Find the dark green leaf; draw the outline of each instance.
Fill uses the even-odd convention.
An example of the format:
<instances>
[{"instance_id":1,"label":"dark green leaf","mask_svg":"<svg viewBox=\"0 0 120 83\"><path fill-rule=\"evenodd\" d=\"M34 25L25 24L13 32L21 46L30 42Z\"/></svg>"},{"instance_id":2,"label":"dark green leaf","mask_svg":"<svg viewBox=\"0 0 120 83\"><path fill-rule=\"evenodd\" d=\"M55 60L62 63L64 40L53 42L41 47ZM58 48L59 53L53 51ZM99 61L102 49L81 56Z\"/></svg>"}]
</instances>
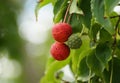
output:
<instances>
[{"instance_id":1,"label":"dark green leaf","mask_svg":"<svg viewBox=\"0 0 120 83\"><path fill-rule=\"evenodd\" d=\"M101 25L97 23L96 23L92 24L92 25L89 32L90 36L91 39L96 40L97 36L98 33L101 27Z\"/></svg>"},{"instance_id":2,"label":"dark green leaf","mask_svg":"<svg viewBox=\"0 0 120 83\"><path fill-rule=\"evenodd\" d=\"M120 60L120 40L118 39L117 41L117 45L115 50L115 54Z\"/></svg>"},{"instance_id":3,"label":"dark green leaf","mask_svg":"<svg viewBox=\"0 0 120 83\"><path fill-rule=\"evenodd\" d=\"M108 63L108 61L109 61L112 54L112 49L105 43L103 44L98 44L96 48L96 56L99 61L104 64L105 67Z\"/></svg>"},{"instance_id":4,"label":"dark green leaf","mask_svg":"<svg viewBox=\"0 0 120 83\"><path fill-rule=\"evenodd\" d=\"M89 53L91 50L87 50L85 51L80 54L79 60L78 73L77 71L78 80L84 81L88 81L89 80L91 76L90 75L90 71L86 63L86 57Z\"/></svg>"},{"instance_id":5,"label":"dark green leaf","mask_svg":"<svg viewBox=\"0 0 120 83\"><path fill-rule=\"evenodd\" d=\"M111 42L112 40L112 35L107 31L103 28L100 30L100 42L104 42L102 43L107 42Z\"/></svg>"},{"instance_id":6,"label":"dark green leaf","mask_svg":"<svg viewBox=\"0 0 120 83\"><path fill-rule=\"evenodd\" d=\"M91 82L89 83L102 83L104 82L100 82L100 78L97 76L93 76L95 77L91 78Z\"/></svg>"},{"instance_id":7,"label":"dark green leaf","mask_svg":"<svg viewBox=\"0 0 120 83\"><path fill-rule=\"evenodd\" d=\"M109 18L106 18L105 20L104 15L104 0L91 0L91 9L93 18L95 18L97 22L101 24L110 34L114 34L114 32L115 32L113 27L111 23Z\"/></svg>"},{"instance_id":8,"label":"dark green leaf","mask_svg":"<svg viewBox=\"0 0 120 83\"><path fill-rule=\"evenodd\" d=\"M89 68L89 69L97 75L100 76L103 71L105 67L104 66L97 58L95 54L95 49L93 49L89 54L87 57L87 58L86 62L87 60L87 64Z\"/></svg>"},{"instance_id":9,"label":"dark green leaf","mask_svg":"<svg viewBox=\"0 0 120 83\"><path fill-rule=\"evenodd\" d=\"M112 83L119 83L120 81L120 75L119 77L120 73L120 60L116 58L113 58L113 77L112 75L113 79L112 77ZM111 71L111 61L109 64L110 68L109 66L109 71L105 70L103 73L103 79L105 83L109 83L110 79Z\"/></svg>"},{"instance_id":10,"label":"dark green leaf","mask_svg":"<svg viewBox=\"0 0 120 83\"><path fill-rule=\"evenodd\" d=\"M78 0L78 6L81 10L82 9L84 15L80 15L82 16L80 17L84 25L88 28L90 28L92 15L91 10L90 4L90 0Z\"/></svg>"},{"instance_id":11,"label":"dark green leaf","mask_svg":"<svg viewBox=\"0 0 120 83\"><path fill-rule=\"evenodd\" d=\"M71 50L75 53L72 54L72 67L71 67L74 74L77 74L78 71L76 70L78 70L79 58L83 52L85 52L90 48L89 45L90 40L89 39L87 36L85 36L81 37L81 38L83 42L80 48L80 49Z\"/></svg>"},{"instance_id":12,"label":"dark green leaf","mask_svg":"<svg viewBox=\"0 0 120 83\"><path fill-rule=\"evenodd\" d=\"M83 27L82 24L81 19L80 21L80 16L77 14L72 14L71 18L69 23L70 23L72 27L73 33L81 32Z\"/></svg>"}]
</instances>

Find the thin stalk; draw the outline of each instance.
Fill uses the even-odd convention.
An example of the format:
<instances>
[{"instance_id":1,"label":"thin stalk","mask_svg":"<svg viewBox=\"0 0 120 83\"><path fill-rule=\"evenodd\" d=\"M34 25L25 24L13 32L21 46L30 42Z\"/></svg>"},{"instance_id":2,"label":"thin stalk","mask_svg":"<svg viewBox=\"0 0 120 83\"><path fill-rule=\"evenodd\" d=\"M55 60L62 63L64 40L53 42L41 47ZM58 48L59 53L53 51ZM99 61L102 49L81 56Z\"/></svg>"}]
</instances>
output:
<instances>
[{"instance_id":1,"label":"thin stalk","mask_svg":"<svg viewBox=\"0 0 120 83\"><path fill-rule=\"evenodd\" d=\"M115 18L120 17L120 15L115 15L117 16L110 16L110 20L111 19ZM104 19L105 19L109 17L104 17Z\"/></svg>"},{"instance_id":2,"label":"thin stalk","mask_svg":"<svg viewBox=\"0 0 120 83\"><path fill-rule=\"evenodd\" d=\"M91 79L90 77L88 81L88 83L91 83ZM89 77L91 76L91 71L90 69Z\"/></svg>"},{"instance_id":3,"label":"thin stalk","mask_svg":"<svg viewBox=\"0 0 120 83\"><path fill-rule=\"evenodd\" d=\"M113 58L114 54L114 50L113 49L112 57L111 68L111 72L110 79L110 83L112 83L113 75L113 62L114 64Z\"/></svg>"},{"instance_id":4,"label":"thin stalk","mask_svg":"<svg viewBox=\"0 0 120 83\"><path fill-rule=\"evenodd\" d=\"M69 23L69 22L71 18L72 14L71 13L68 17L67 23Z\"/></svg>"},{"instance_id":5,"label":"thin stalk","mask_svg":"<svg viewBox=\"0 0 120 83\"><path fill-rule=\"evenodd\" d=\"M120 15L115 15L117 16L112 16L109 18L113 18L120 17Z\"/></svg>"},{"instance_id":6,"label":"thin stalk","mask_svg":"<svg viewBox=\"0 0 120 83\"><path fill-rule=\"evenodd\" d=\"M71 5L73 0L70 0L70 2L67 8L64 18L63 22L66 22L67 16L69 12L70 8Z\"/></svg>"}]
</instances>

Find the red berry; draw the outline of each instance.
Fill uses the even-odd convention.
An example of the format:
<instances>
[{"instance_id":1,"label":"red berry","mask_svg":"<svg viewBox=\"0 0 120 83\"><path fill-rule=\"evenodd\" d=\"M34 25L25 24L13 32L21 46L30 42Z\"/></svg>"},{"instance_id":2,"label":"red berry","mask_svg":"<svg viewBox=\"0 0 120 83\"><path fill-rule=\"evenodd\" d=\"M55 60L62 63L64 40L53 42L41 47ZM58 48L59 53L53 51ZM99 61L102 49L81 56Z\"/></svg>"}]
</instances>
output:
<instances>
[{"instance_id":1,"label":"red berry","mask_svg":"<svg viewBox=\"0 0 120 83\"><path fill-rule=\"evenodd\" d=\"M59 23L55 25L54 25L52 29L52 34L55 40L59 42L64 42L68 40L68 38L72 33L72 29L70 25L66 23Z\"/></svg>"},{"instance_id":2,"label":"red berry","mask_svg":"<svg viewBox=\"0 0 120 83\"><path fill-rule=\"evenodd\" d=\"M58 42L56 42L51 46L51 50L50 51L54 59L58 60L59 61L64 60L68 57L70 53L70 49L66 44Z\"/></svg>"}]
</instances>

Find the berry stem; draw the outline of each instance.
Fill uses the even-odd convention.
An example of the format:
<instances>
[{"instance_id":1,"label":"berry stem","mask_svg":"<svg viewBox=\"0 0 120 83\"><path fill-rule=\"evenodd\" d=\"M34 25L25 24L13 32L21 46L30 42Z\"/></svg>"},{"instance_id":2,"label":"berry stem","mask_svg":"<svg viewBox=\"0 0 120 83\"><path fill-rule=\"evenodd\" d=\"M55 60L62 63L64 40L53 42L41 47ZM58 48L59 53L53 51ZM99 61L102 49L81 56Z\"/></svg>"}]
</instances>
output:
<instances>
[{"instance_id":1,"label":"berry stem","mask_svg":"<svg viewBox=\"0 0 120 83\"><path fill-rule=\"evenodd\" d=\"M67 16L69 12L69 10L73 0L70 0L70 2L67 8L64 18L63 23L65 23L67 18Z\"/></svg>"},{"instance_id":2,"label":"berry stem","mask_svg":"<svg viewBox=\"0 0 120 83\"><path fill-rule=\"evenodd\" d=\"M68 17L67 23L69 23L69 22L71 18L72 14L71 13Z\"/></svg>"}]
</instances>

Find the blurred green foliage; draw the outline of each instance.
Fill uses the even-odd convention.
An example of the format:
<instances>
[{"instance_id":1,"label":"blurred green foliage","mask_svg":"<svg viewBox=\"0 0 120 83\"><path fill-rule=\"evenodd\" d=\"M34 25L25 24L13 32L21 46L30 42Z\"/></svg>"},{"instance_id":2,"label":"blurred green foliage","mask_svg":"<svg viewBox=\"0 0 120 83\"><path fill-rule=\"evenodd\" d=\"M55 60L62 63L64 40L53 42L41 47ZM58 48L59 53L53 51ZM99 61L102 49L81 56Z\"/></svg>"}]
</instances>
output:
<instances>
[{"instance_id":1,"label":"blurred green foliage","mask_svg":"<svg viewBox=\"0 0 120 83\"><path fill-rule=\"evenodd\" d=\"M53 41L53 39L51 39L51 36L49 36L51 34L48 30L48 37L44 43L39 44L35 45L35 44L29 42L22 39L19 34L18 17L19 15L22 11L24 6L24 2L28 0L0 0L0 60L2 56L3 57L1 53L7 52L6 55L8 52L8 59L17 61L20 65L22 69L22 73L19 77L15 78L7 78L5 79L1 78L1 73L0 76L0 82L5 83L38 83L41 77L44 73L43 71L45 70L45 66L47 58L50 54L49 55L49 50L50 46ZM26 52L26 45L28 45L28 43L33 50L33 51L35 50L36 51L31 54ZM35 56L37 57L34 57Z\"/></svg>"},{"instance_id":2,"label":"blurred green foliage","mask_svg":"<svg viewBox=\"0 0 120 83\"><path fill-rule=\"evenodd\" d=\"M23 42L22 41L18 33L18 28L17 21L16 17L17 19L17 14L20 10L20 2L19 4L17 3L13 0L1 0L0 3L0 48L1 50L6 49L9 51L11 59L12 58L20 59L21 51Z\"/></svg>"}]
</instances>

